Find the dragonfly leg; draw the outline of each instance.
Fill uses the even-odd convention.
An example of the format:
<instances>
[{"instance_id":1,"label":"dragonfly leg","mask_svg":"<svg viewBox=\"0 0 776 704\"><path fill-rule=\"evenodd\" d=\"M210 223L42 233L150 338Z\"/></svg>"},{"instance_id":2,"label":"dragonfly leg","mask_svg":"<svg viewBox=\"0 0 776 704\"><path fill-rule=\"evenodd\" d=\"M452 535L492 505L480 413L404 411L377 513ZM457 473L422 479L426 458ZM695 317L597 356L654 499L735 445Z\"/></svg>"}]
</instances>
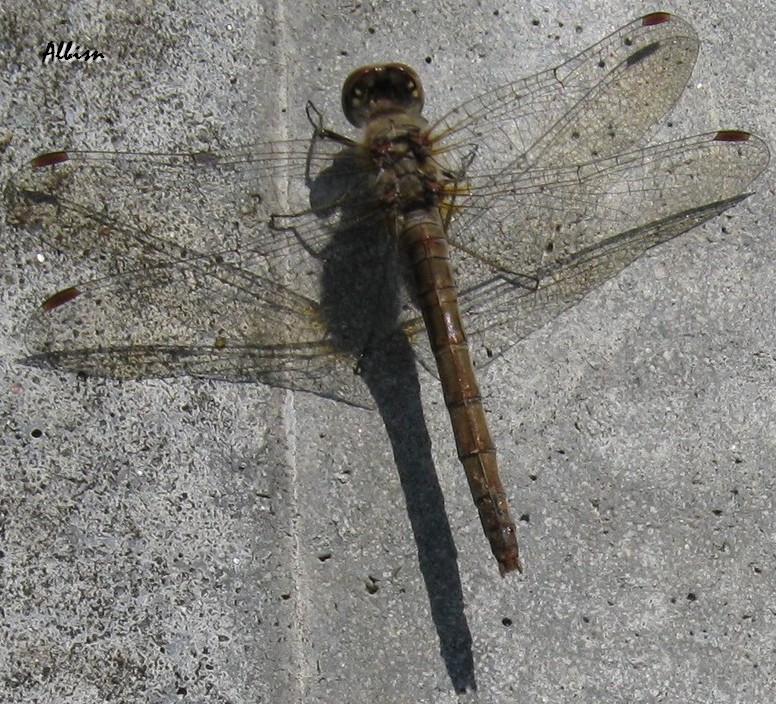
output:
<instances>
[{"instance_id":1,"label":"dragonfly leg","mask_svg":"<svg viewBox=\"0 0 776 704\"><path fill-rule=\"evenodd\" d=\"M329 139L348 147L354 147L358 146L358 142L344 135L338 133L325 127L323 123L323 116L311 100L307 100L305 111L307 117L314 130L313 139Z\"/></svg>"}]
</instances>

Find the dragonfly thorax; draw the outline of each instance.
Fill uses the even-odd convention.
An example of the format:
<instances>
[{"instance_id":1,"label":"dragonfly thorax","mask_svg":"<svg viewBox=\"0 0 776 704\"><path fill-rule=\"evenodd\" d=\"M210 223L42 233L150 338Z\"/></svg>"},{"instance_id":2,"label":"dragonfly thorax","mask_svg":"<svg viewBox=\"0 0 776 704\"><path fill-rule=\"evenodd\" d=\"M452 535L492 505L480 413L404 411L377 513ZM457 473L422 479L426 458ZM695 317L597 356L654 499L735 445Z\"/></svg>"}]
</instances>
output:
<instances>
[{"instance_id":1,"label":"dragonfly thorax","mask_svg":"<svg viewBox=\"0 0 776 704\"><path fill-rule=\"evenodd\" d=\"M415 118L415 124L397 126L391 118L383 117L368 125L366 131L366 147L376 173L375 194L379 200L393 211L405 213L412 210L438 207L440 194L443 189L437 164L429 157L430 150L426 133L418 123L423 118Z\"/></svg>"}]
</instances>

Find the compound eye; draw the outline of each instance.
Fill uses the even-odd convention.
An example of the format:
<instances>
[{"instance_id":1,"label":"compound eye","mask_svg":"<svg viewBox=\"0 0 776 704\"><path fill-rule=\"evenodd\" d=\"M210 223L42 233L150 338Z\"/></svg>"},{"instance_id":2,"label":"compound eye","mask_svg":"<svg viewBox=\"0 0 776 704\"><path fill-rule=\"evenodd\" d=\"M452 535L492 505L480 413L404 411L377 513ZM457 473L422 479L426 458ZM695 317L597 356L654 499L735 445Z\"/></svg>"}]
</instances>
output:
<instances>
[{"instance_id":1,"label":"compound eye","mask_svg":"<svg viewBox=\"0 0 776 704\"><path fill-rule=\"evenodd\" d=\"M418 76L412 68L403 64L395 63L365 66L353 71L344 82L342 93L342 105L344 114L350 123L357 127L361 127L374 114L388 110L400 111L419 116L423 106L423 92Z\"/></svg>"}]
</instances>

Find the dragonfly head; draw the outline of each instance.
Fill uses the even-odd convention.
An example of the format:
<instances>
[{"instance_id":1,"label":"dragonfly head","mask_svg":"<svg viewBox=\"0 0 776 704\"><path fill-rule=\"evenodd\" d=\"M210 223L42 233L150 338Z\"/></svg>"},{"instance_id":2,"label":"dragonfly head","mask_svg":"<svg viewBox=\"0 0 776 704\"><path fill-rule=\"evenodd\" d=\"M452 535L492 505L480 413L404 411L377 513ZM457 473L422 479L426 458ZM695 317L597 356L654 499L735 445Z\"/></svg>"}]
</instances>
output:
<instances>
[{"instance_id":1,"label":"dragonfly head","mask_svg":"<svg viewBox=\"0 0 776 704\"><path fill-rule=\"evenodd\" d=\"M399 63L366 65L351 72L344 83L342 93L342 106L345 116L352 125L360 127L373 117L382 113L398 111L420 117L424 102L424 94L418 74L409 66Z\"/></svg>"}]
</instances>

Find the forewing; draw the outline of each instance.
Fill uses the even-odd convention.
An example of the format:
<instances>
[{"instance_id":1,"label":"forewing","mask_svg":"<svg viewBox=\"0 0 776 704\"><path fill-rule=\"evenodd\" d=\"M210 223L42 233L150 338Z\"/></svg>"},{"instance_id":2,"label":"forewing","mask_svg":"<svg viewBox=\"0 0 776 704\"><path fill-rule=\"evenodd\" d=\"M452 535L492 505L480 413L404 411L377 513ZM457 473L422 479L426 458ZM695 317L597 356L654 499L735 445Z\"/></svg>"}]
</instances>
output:
<instances>
[{"instance_id":1,"label":"forewing","mask_svg":"<svg viewBox=\"0 0 776 704\"><path fill-rule=\"evenodd\" d=\"M466 171L471 178L497 177L506 167L510 171L585 163L594 158L605 158L626 150L639 142L650 128L676 103L689 79L698 53L699 41L693 27L669 13L661 12L645 16L628 24L566 62L537 74L506 84L462 104L431 125L431 134L443 152L458 150L465 156L476 145L476 156Z\"/></svg>"},{"instance_id":2,"label":"forewing","mask_svg":"<svg viewBox=\"0 0 776 704\"><path fill-rule=\"evenodd\" d=\"M529 89L531 78L512 86L512 93L522 96L519 104L501 103L495 105L502 129L519 134L517 145L507 150L495 131L482 138L482 148L466 171L468 191L476 197L462 199L455 227L449 230L450 243L511 274L526 274L540 266L548 239L560 231L570 232L569 223L593 217L595 206L591 201L572 198L576 168L595 161L602 161L633 148L642 141L648 129L676 103L690 76L698 50L698 39L690 26L667 13L654 13L631 23L563 65L539 75L541 90ZM551 201L540 189L552 187L563 178L566 203ZM505 223L510 230L519 222L520 237L512 237L507 248L499 234ZM605 191L606 184L599 178L595 184ZM518 219L513 211L517 204L522 210ZM574 207L570 213L564 210L568 202ZM527 121L538 126L528 128Z\"/></svg>"}]
</instances>

